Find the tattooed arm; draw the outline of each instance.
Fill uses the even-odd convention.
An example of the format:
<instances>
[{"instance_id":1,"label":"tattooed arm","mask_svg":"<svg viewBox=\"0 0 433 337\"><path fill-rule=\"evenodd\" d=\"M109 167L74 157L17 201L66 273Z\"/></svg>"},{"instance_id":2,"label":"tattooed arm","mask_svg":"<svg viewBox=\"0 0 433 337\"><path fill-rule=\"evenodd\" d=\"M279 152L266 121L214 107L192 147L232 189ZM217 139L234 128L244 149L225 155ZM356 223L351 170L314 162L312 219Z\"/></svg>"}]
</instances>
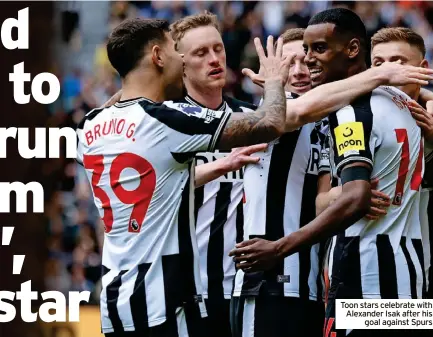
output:
<instances>
[{"instance_id":1,"label":"tattooed arm","mask_svg":"<svg viewBox=\"0 0 433 337\"><path fill-rule=\"evenodd\" d=\"M234 147L244 146L272 141L280 136L285 132L286 104L286 99L281 77L267 80L264 86L265 91L263 104L257 110L253 112L233 113L230 117L220 139L219 143L217 147L221 150L228 150Z\"/></svg>"},{"instance_id":2,"label":"tattooed arm","mask_svg":"<svg viewBox=\"0 0 433 337\"><path fill-rule=\"evenodd\" d=\"M289 73L289 66L295 56L293 53L285 57L282 56L282 50L283 42L281 38L278 39L276 49L274 49L273 40L272 36L269 36L267 42L267 57L260 41L257 37L254 41L259 59L262 72L264 87L264 100L262 106L253 112L232 113L223 131L217 148L221 150L227 150L236 147L268 142L277 138L285 132L286 104L286 99L284 90L284 86L288 79Z\"/></svg>"}]
</instances>

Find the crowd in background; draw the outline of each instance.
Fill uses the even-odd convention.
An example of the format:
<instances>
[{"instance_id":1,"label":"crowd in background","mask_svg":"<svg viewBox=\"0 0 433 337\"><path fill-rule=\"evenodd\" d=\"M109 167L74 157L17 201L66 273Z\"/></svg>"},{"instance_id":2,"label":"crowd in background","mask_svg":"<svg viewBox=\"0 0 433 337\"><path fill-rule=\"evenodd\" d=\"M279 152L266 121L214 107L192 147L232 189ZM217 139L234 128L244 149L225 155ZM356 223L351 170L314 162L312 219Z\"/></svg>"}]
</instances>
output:
<instances>
[{"instance_id":1,"label":"crowd in background","mask_svg":"<svg viewBox=\"0 0 433 337\"><path fill-rule=\"evenodd\" d=\"M224 2L200 1L116 1L100 7L108 10L105 35L89 49L94 61L90 68L76 62L65 71L57 69L62 85L62 94L57 103L51 107L52 119L51 126L65 126L75 128L84 115L93 108L100 106L120 88L120 79L111 66L106 53L106 38L111 30L125 19L138 17L167 19L171 22L184 16L207 10L217 14L227 55L227 82L226 93L239 99L256 103L261 99L261 90L241 74L241 70L246 67L257 71L258 62L253 41L254 36L264 40L269 35L277 36L288 28L306 27L311 16L324 9L337 6L354 10L363 20L370 36L384 26L409 26L425 38L427 58L431 64L433 60L433 2L411 1L382 2L364 1L351 2L339 1L248 2L236 1ZM48 168L49 174L56 174L58 183L54 196L46 208L50 223L48 248L50 257L46 267L46 289L65 292L90 290L92 294L90 303L95 304L99 302L101 267L101 256L103 240L103 226L96 210L83 168L72 159L65 159ZM82 28L80 8L73 6L61 12L61 47L67 53L77 53L90 32ZM94 5L95 13L85 13L90 16L98 14L98 6Z\"/></svg>"}]
</instances>

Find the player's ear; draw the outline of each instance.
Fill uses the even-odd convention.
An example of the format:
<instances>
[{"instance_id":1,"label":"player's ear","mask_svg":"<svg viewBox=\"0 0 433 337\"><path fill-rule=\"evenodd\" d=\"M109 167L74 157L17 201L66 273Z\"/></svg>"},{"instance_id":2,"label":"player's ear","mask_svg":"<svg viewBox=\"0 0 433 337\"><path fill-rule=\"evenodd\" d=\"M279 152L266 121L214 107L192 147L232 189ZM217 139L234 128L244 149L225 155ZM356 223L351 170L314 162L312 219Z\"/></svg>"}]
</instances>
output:
<instances>
[{"instance_id":1,"label":"player's ear","mask_svg":"<svg viewBox=\"0 0 433 337\"><path fill-rule=\"evenodd\" d=\"M359 39L355 38L354 38L349 41L349 42L346 49L346 52L350 60L351 59L355 59L358 55L359 54L361 49L361 45Z\"/></svg>"},{"instance_id":2,"label":"player's ear","mask_svg":"<svg viewBox=\"0 0 433 337\"><path fill-rule=\"evenodd\" d=\"M164 63L165 56L164 58L164 53L163 49L159 46L158 45L154 45L151 50L151 58L153 63L158 67L163 68L165 61Z\"/></svg>"},{"instance_id":3,"label":"player's ear","mask_svg":"<svg viewBox=\"0 0 433 337\"><path fill-rule=\"evenodd\" d=\"M429 68L429 64L427 60L425 59L424 58L420 65L420 67Z\"/></svg>"}]
</instances>

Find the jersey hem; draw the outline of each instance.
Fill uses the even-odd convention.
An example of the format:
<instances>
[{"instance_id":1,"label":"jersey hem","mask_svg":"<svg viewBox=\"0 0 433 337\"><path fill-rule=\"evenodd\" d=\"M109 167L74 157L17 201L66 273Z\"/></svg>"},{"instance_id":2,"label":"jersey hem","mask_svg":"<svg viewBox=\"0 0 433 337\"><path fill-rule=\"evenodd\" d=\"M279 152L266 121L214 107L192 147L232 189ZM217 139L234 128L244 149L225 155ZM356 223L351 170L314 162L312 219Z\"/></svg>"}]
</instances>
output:
<instances>
[{"instance_id":1,"label":"jersey hem","mask_svg":"<svg viewBox=\"0 0 433 337\"><path fill-rule=\"evenodd\" d=\"M282 293L268 292L269 295L274 296L293 297L300 298L300 296L298 292L286 292ZM255 297L260 295L256 292L251 292L243 291L245 292L239 291L235 291L237 292L233 292L233 297L244 297L242 296ZM317 301L317 295L314 295L310 294L308 298L308 299L313 301Z\"/></svg>"}]
</instances>

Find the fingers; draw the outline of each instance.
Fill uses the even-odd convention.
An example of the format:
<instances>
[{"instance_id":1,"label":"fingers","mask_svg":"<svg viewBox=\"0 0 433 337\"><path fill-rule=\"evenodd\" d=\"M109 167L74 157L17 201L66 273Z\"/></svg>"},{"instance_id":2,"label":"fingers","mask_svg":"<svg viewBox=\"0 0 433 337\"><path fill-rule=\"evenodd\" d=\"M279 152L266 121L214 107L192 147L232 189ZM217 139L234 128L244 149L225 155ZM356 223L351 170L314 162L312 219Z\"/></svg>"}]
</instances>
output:
<instances>
[{"instance_id":1,"label":"fingers","mask_svg":"<svg viewBox=\"0 0 433 337\"><path fill-rule=\"evenodd\" d=\"M258 75L255 72L248 68L244 68L243 70L242 68L242 73L244 76L248 76L251 80L252 79Z\"/></svg>"},{"instance_id":2,"label":"fingers","mask_svg":"<svg viewBox=\"0 0 433 337\"><path fill-rule=\"evenodd\" d=\"M368 214L364 217L370 220L376 220L380 217L378 216L376 216Z\"/></svg>"},{"instance_id":3,"label":"fingers","mask_svg":"<svg viewBox=\"0 0 433 337\"><path fill-rule=\"evenodd\" d=\"M372 190L372 195L377 198L379 198L385 202L389 202L390 201L390 197L384 193L377 190Z\"/></svg>"},{"instance_id":4,"label":"fingers","mask_svg":"<svg viewBox=\"0 0 433 337\"><path fill-rule=\"evenodd\" d=\"M255 164L260 161L260 157L253 157L244 155L240 155L239 157L238 155L239 167L241 167L250 164Z\"/></svg>"},{"instance_id":5,"label":"fingers","mask_svg":"<svg viewBox=\"0 0 433 337\"><path fill-rule=\"evenodd\" d=\"M254 42L256 49L258 57L259 57L260 63L262 63L262 62L266 57L263 47L259 38L255 38L254 41Z\"/></svg>"},{"instance_id":6,"label":"fingers","mask_svg":"<svg viewBox=\"0 0 433 337\"><path fill-rule=\"evenodd\" d=\"M268 58L275 55L273 41L273 37L271 34L267 39L267 54Z\"/></svg>"},{"instance_id":7,"label":"fingers","mask_svg":"<svg viewBox=\"0 0 433 337\"><path fill-rule=\"evenodd\" d=\"M241 150L241 154L242 153L246 155L250 155L257 152L263 151L267 149L268 145L267 143L261 143L263 144L258 144L246 147Z\"/></svg>"},{"instance_id":8,"label":"fingers","mask_svg":"<svg viewBox=\"0 0 433 337\"><path fill-rule=\"evenodd\" d=\"M277 43L277 45L275 55L277 57L282 57L282 50L283 44L283 40L282 38L278 38Z\"/></svg>"},{"instance_id":9,"label":"fingers","mask_svg":"<svg viewBox=\"0 0 433 337\"><path fill-rule=\"evenodd\" d=\"M375 216L386 215L387 213L387 211L386 210L375 207L371 207L369 213L369 215Z\"/></svg>"},{"instance_id":10,"label":"fingers","mask_svg":"<svg viewBox=\"0 0 433 337\"><path fill-rule=\"evenodd\" d=\"M236 248L241 248L249 246L255 243L258 239L254 238L256 239L247 240L240 243L236 244Z\"/></svg>"}]
</instances>

